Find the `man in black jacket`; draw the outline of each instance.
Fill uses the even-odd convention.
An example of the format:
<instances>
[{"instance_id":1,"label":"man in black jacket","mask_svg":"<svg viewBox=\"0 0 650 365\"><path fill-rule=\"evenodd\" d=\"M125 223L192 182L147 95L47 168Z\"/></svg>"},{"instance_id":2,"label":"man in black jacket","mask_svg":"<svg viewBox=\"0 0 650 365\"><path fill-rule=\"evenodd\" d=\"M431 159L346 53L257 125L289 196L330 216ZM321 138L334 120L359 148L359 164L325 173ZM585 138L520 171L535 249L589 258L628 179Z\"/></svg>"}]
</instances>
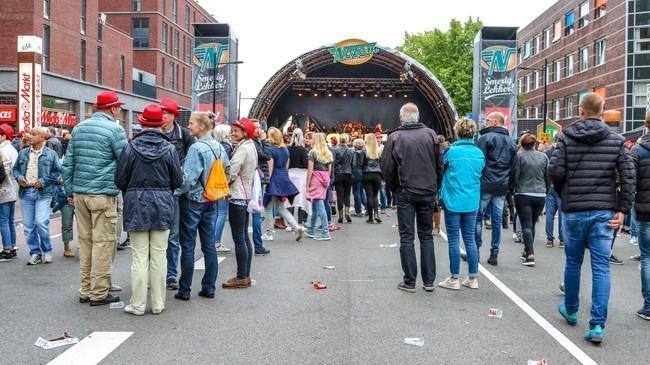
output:
<instances>
[{"instance_id":1,"label":"man in black jacket","mask_svg":"<svg viewBox=\"0 0 650 365\"><path fill-rule=\"evenodd\" d=\"M578 318L580 277L585 248L589 246L592 271L592 301L590 329L584 339L596 343L602 342L607 314L610 291L610 266L611 244L614 233L621 225L625 214L631 209L635 186L635 173L633 160L624 143L623 137L613 132L600 118L603 111L603 99L598 93L589 93L581 99L579 110L580 119L563 130L563 134L558 142L549 164L548 172L556 191L560 195L563 214L566 262L564 274L565 298L559 307L559 312L570 325L576 325Z\"/></svg>"},{"instance_id":2,"label":"man in black jacket","mask_svg":"<svg viewBox=\"0 0 650 365\"><path fill-rule=\"evenodd\" d=\"M433 291L436 272L435 257L432 232L435 195L442 183L443 166L436 133L419 122L419 112L416 104L406 103L400 110L400 121L402 125L388 136L381 159L381 170L388 189L397 192L397 211L400 239L400 251L401 263L404 273L403 281L397 285L399 289L414 294L417 275L417 263L414 245L415 237L415 225L417 216L417 230L420 241L421 267L422 280L426 291Z\"/></svg>"},{"instance_id":3,"label":"man in black jacket","mask_svg":"<svg viewBox=\"0 0 650 365\"><path fill-rule=\"evenodd\" d=\"M480 136L476 142L476 146L482 150L486 159L486 165L481 178L481 195L480 206L477 216L475 236L478 250L482 245L482 235L483 215L490 209L492 221L491 254L487 262L492 265L497 265L497 259L501 238L503 212L506 196L513 180L515 163L516 159L516 147L505 127L505 116L499 112L493 112L486 117L485 126L480 132Z\"/></svg>"}]
</instances>

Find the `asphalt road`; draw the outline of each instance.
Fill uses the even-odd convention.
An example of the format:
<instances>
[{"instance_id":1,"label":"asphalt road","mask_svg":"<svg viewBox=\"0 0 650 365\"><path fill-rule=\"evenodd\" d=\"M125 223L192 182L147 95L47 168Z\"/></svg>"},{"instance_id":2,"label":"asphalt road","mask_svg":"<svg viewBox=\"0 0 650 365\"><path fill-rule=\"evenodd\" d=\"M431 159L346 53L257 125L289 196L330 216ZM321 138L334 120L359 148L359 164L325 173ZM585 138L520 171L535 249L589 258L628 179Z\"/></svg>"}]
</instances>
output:
<instances>
[{"instance_id":1,"label":"asphalt road","mask_svg":"<svg viewBox=\"0 0 650 365\"><path fill-rule=\"evenodd\" d=\"M402 276L398 248L382 247L399 241L392 210L381 225L368 225L359 217L334 235L331 242L306 241L297 244L287 232L276 233L276 240L267 244L273 254L253 259L253 276L257 285L249 289L232 291L218 289L214 300L197 297L202 271L196 272L192 297L189 302L178 301L168 292L166 311L161 315L132 316L106 306L92 307L78 303L78 259L63 259L60 237L55 237L55 261L50 265L26 266L27 251L21 234L19 260L0 264L0 311L3 315L2 336L5 348L0 358L1 364L46 364L73 346L44 350L33 345L38 337L53 338L66 331L81 339L96 331L128 331L134 334L104 357L102 364L434 364L526 364L527 360L547 359L550 364L574 364L581 363L565 348L572 345L599 364L646 364L650 362L650 350L646 347L650 324L634 315L642 304L638 263L626 259L639 249L628 244L629 237L619 237L614 252L627 261L624 266L612 266L612 290L605 342L598 347L581 339L588 326L590 298L590 272L587 258L583 270L580 321L576 327L567 326L556 310L561 297L558 287L563 271L563 252L557 248L544 248L543 220L538 225L536 268L523 267L518 257L522 246L513 242L511 229L504 232L498 267L486 266L487 248L482 249L482 265L565 337L563 346L483 274L479 275L480 290L451 291L438 288L432 293L423 292L419 281L416 295L395 289ZM124 287L121 297L127 304L130 293L130 250L118 252L113 282ZM435 241L439 283L449 275L447 243L438 236ZM235 273L234 253L229 253L219 267L218 284ZM406 337L424 338L424 345L420 347L403 344ZM502 319L490 318L487 311L492 307L503 310ZM329 285L327 290L313 290L311 281L321 281ZM54 220L51 234L60 233L59 220ZM484 231L484 242L489 242L490 231ZM460 276L466 275L467 266L463 262ZM324 270L330 264L336 270Z\"/></svg>"}]
</instances>

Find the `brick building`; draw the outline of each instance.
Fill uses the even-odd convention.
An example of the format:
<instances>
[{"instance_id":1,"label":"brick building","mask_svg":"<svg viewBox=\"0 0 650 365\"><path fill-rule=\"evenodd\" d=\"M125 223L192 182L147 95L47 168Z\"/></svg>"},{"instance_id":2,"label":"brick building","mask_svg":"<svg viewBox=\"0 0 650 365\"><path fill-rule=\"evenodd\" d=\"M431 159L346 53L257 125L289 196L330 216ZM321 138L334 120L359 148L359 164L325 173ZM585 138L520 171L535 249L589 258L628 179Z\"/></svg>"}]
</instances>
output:
<instances>
[{"instance_id":1,"label":"brick building","mask_svg":"<svg viewBox=\"0 0 650 365\"><path fill-rule=\"evenodd\" d=\"M547 98L548 118L565 126L576 120L580 96L595 90L605 97L605 108L621 111L623 119L620 125L611 125L618 131L631 130L641 125L644 117L650 78L650 10L650 0L560 0L518 33L520 70L519 75L519 92L523 95L524 107L519 110L520 128L543 120L544 81L543 76L544 61L547 61Z\"/></svg>"}]
</instances>

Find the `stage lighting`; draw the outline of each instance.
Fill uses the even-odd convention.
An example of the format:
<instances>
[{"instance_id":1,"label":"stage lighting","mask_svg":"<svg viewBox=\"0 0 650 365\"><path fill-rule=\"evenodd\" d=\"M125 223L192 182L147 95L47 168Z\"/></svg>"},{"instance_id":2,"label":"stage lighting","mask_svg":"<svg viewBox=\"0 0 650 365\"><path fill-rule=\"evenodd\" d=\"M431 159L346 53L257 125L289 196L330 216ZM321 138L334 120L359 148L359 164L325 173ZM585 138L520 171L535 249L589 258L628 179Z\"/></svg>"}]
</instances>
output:
<instances>
[{"instance_id":1,"label":"stage lighting","mask_svg":"<svg viewBox=\"0 0 650 365\"><path fill-rule=\"evenodd\" d=\"M391 94L389 94L388 97L391 98L394 96Z\"/></svg>"},{"instance_id":2,"label":"stage lighting","mask_svg":"<svg viewBox=\"0 0 650 365\"><path fill-rule=\"evenodd\" d=\"M330 93L328 93L328 97L331 97L333 95Z\"/></svg>"},{"instance_id":3,"label":"stage lighting","mask_svg":"<svg viewBox=\"0 0 650 365\"><path fill-rule=\"evenodd\" d=\"M403 97L406 98L409 96L406 94L404 94Z\"/></svg>"},{"instance_id":4,"label":"stage lighting","mask_svg":"<svg viewBox=\"0 0 650 365\"><path fill-rule=\"evenodd\" d=\"M298 96L302 97L304 95L302 93L298 93Z\"/></svg>"},{"instance_id":5,"label":"stage lighting","mask_svg":"<svg viewBox=\"0 0 650 365\"><path fill-rule=\"evenodd\" d=\"M318 97L320 95L318 93L314 93L313 95L314 97Z\"/></svg>"},{"instance_id":6,"label":"stage lighting","mask_svg":"<svg viewBox=\"0 0 650 365\"><path fill-rule=\"evenodd\" d=\"M361 93L360 96L362 98L366 95L363 93Z\"/></svg>"},{"instance_id":7,"label":"stage lighting","mask_svg":"<svg viewBox=\"0 0 650 365\"><path fill-rule=\"evenodd\" d=\"M374 97L377 98L380 96L378 94L374 94Z\"/></svg>"},{"instance_id":8,"label":"stage lighting","mask_svg":"<svg viewBox=\"0 0 650 365\"><path fill-rule=\"evenodd\" d=\"M343 97L347 97L347 93L343 93L342 95Z\"/></svg>"}]
</instances>

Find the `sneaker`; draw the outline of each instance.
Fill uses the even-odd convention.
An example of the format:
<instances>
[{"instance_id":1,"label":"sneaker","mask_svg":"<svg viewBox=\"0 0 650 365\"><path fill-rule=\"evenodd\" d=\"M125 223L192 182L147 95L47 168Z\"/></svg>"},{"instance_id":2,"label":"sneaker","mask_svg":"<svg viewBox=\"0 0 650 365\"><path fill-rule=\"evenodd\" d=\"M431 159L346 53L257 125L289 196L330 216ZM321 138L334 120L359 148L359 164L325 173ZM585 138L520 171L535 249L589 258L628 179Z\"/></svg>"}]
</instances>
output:
<instances>
[{"instance_id":1,"label":"sneaker","mask_svg":"<svg viewBox=\"0 0 650 365\"><path fill-rule=\"evenodd\" d=\"M227 248L226 246L221 243L216 243L215 246L218 253L220 252L225 253L231 252L231 249Z\"/></svg>"},{"instance_id":2,"label":"sneaker","mask_svg":"<svg viewBox=\"0 0 650 365\"><path fill-rule=\"evenodd\" d=\"M4 262L13 261L14 258L11 252L1 252L0 255L0 262Z\"/></svg>"},{"instance_id":3,"label":"sneaker","mask_svg":"<svg viewBox=\"0 0 650 365\"><path fill-rule=\"evenodd\" d=\"M618 258L614 255L612 254L610 257L610 264L617 265L623 265L624 263L623 261Z\"/></svg>"},{"instance_id":4,"label":"sneaker","mask_svg":"<svg viewBox=\"0 0 650 365\"><path fill-rule=\"evenodd\" d=\"M467 254L465 253L461 253L460 256L463 261L467 262L468 258L467 259Z\"/></svg>"},{"instance_id":5,"label":"sneaker","mask_svg":"<svg viewBox=\"0 0 650 365\"><path fill-rule=\"evenodd\" d=\"M564 283L560 283L559 285L559 289L561 292L563 296L565 293L565 288Z\"/></svg>"},{"instance_id":6,"label":"sneaker","mask_svg":"<svg viewBox=\"0 0 650 365\"><path fill-rule=\"evenodd\" d=\"M121 301L119 296L113 296L109 293L105 298L99 300L95 300L91 299L90 302L90 306L99 306L117 302Z\"/></svg>"},{"instance_id":7,"label":"sneaker","mask_svg":"<svg viewBox=\"0 0 650 365\"><path fill-rule=\"evenodd\" d=\"M122 291L122 288L120 286L116 285L111 285L110 289L109 287L109 292L118 292Z\"/></svg>"},{"instance_id":8,"label":"sneaker","mask_svg":"<svg viewBox=\"0 0 650 365\"><path fill-rule=\"evenodd\" d=\"M631 255L630 260L636 261L640 261L640 254L637 254L632 256Z\"/></svg>"},{"instance_id":9,"label":"sneaker","mask_svg":"<svg viewBox=\"0 0 650 365\"><path fill-rule=\"evenodd\" d=\"M521 233L517 232L513 233L513 239L515 243L522 243L523 241Z\"/></svg>"},{"instance_id":10,"label":"sneaker","mask_svg":"<svg viewBox=\"0 0 650 365\"><path fill-rule=\"evenodd\" d=\"M200 290L202 291L199 291L198 296L204 297L209 299L213 299L215 295L214 292L209 292L204 290Z\"/></svg>"},{"instance_id":11,"label":"sneaker","mask_svg":"<svg viewBox=\"0 0 650 365\"><path fill-rule=\"evenodd\" d=\"M314 238L316 235L315 231L312 229L308 228L304 233L305 236L309 238Z\"/></svg>"},{"instance_id":12,"label":"sneaker","mask_svg":"<svg viewBox=\"0 0 650 365\"><path fill-rule=\"evenodd\" d=\"M327 241L331 240L331 235L328 233L324 234L321 234L317 236L314 236L313 239L317 241Z\"/></svg>"},{"instance_id":13,"label":"sneaker","mask_svg":"<svg viewBox=\"0 0 650 365\"><path fill-rule=\"evenodd\" d=\"M17 248L13 248L11 251L11 254L13 258L16 258L17 256Z\"/></svg>"},{"instance_id":14,"label":"sneaker","mask_svg":"<svg viewBox=\"0 0 650 365\"><path fill-rule=\"evenodd\" d=\"M557 247L561 248L564 248L565 246L564 241L560 240L559 242L559 246Z\"/></svg>"},{"instance_id":15,"label":"sneaker","mask_svg":"<svg viewBox=\"0 0 650 365\"><path fill-rule=\"evenodd\" d=\"M166 280L166 286L167 290L177 290L179 289L179 285L176 279L171 278Z\"/></svg>"},{"instance_id":16,"label":"sneaker","mask_svg":"<svg viewBox=\"0 0 650 365\"><path fill-rule=\"evenodd\" d=\"M386 213L385 209L381 209L380 212L380 214L386 214Z\"/></svg>"},{"instance_id":17,"label":"sneaker","mask_svg":"<svg viewBox=\"0 0 650 365\"><path fill-rule=\"evenodd\" d=\"M263 241L272 241L274 240L273 236L267 233L264 233L261 238L262 238Z\"/></svg>"},{"instance_id":18,"label":"sneaker","mask_svg":"<svg viewBox=\"0 0 650 365\"><path fill-rule=\"evenodd\" d=\"M27 265L37 265L43 263L42 259L40 255L31 255L29 261L28 259Z\"/></svg>"},{"instance_id":19,"label":"sneaker","mask_svg":"<svg viewBox=\"0 0 650 365\"><path fill-rule=\"evenodd\" d=\"M240 279L236 277L234 277L223 283L222 284L222 288L227 289L236 289L247 288L251 285L247 279Z\"/></svg>"},{"instance_id":20,"label":"sneaker","mask_svg":"<svg viewBox=\"0 0 650 365\"><path fill-rule=\"evenodd\" d=\"M47 252L44 252L43 255L43 262L47 264L47 263L51 263L53 260L53 256L51 251Z\"/></svg>"},{"instance_id":21,"label":"sneaker","mask_svg":"<svg viewBox=\"0 0 650 365\"><path fill-rule=\"evenodd\" d=\"M265 248L262 248L258 250L255 250L255 256L266 256L272 252L270 250Z\"/></svg>"},{"instance_id":22,"label":"sneaker","mask_svg":"<svg viewBox=\"0 0 650 365\"><path fill-rule=\"evenodd\" d=\"M145 314L144 311L139 310L135 309L132 305L128 305L124 308L124 312L138 316L142 316Z\"/></svg>"},{"instance_id":23,"label":"sneaker","mask_svg":"<svg viewBox=\"0 0 650 365\"><path fill-rule=\"evenodd\" d=\"M601 326L600 325L596 325L595 327L589 330L585 336L585 340L586 340L595 344L599 344L603 341L604 337L604 332Z\"/></svg>"},{"instance_id":24,"label":"sneaker","mask_svg":"<svg viewBox=\"0 0 650 365\"><path fill-rule=\"evenodd\" d=\"M442 288L454 290L460 290L460 282L457 278L454 282L451 277L449 277L444 281L439 283L438 286Z\"/></svg>"},{"instance_id":25,"label":"sneaker","mask_svg":"<svg viewBox=\"0 0 650 365\"><path fill-rule=\"evenodd\" d=\"M548 240L546 243L546 247L549 248L553 248L554 246L554 241L552 240Z\"/></svg>"},{"instance_id":26,"label":"sneaker","mask_svg":"<svg viewBox=\"0 0 650 365\"><path fill-rule=\"evenodd\" d=\"M486 220L485 219L484 224L485 229L492 229L492 225L491 220Z\"/></svg>"},{"instance_id":27,"label":"sneaker","mask_svg":"<svg viewBox=\"0 0 650 365\"><path fill-rule=\"evenodd\" d=\"M487 263L493 266L497 266L498 263L497 258L497 254L495 254L491 253L489 259L488 257Z\"/></svg>"},{"instance_id":28,"label":"sneaker","mask_svg":"<svg viewBox=\"0 0 650 365\"><path fill-rule=\"evenodd\" d=\"M130 238L127 238L126 240L119 244L118 245L117 250L121 251L131 247L131 245Z\"/></svg>"},{"instance_id":29,"label":"sneaker","mask_svg":"<svg viewBox=\"0 0 650 365\"><path fill-rule=\"evenodd\" d=\"M296 229L295 236L295 240L300 242L303 237L303 231L302 227L297 227Z\"/></svg>"},{"instance_id":30,"label":"sneaker","mask_svg":"<svg viewBox=\"0 0 650 365\"><path fill-rule=\"evenodd\" d=\"M415 286L409 286L402 282L400 282L397 286L398 289L409 293L415 293L416 291Z\"/></svg>"},{"instance_id":31,"label":"sneaker","mask_svg":"<svg viewBox=\"0 0 650 365\"><path fill-rule=\"evenodd\" d=\"M644 309L642 309L638 311L637 314L639 317L645 320L649 320L650 322L650 310Z\"/></svg>"},{"instance_id":32,"label":"sneaker","mask_svg":"<svg viewBox=\"0 0 650 365\"><path fill-rule=\"evenodd\" d=\"M429 284L423 284L423 289L428 292L432 292L436 289L435 288L433 283Z\"/></svg>"},{"instance_id":33,"label":"sneaker","mask_svg":"<svg viewBox=\"0 0 650 365\"><path fill-rule=\"evenodd\" d=\"M156 315L159 314L160 314L165 310L164 306L163 308L152 308L152 313Z\"/></svg>"},{"instance_id":34,"label":"sneaker","mask_svg":"<svg viewBox=\"0 0 650 365\"><path fill-rule=\"evenodd\" d=\"M185 296L180 294L181 293L176 293L174 296L175 299L178 299L184 301L188 301L190 300L190 296L189 295Z\"/></svg>"},{"instance_id":35,"label":"sneaker","mask_svg":"<svg viewBox=\"0 0 650 365\"><path fill-rule=\"evenodd\" d=\"M559 306L558 309L559 312L569 325L574 326L577 324L578 318L578 313L576 312L572 314L568 313L564 303L563 301Z\"/></svg>"},{"instance_id":36,"label":"sneaker","mask_svg":"<svg viewBox=\"0 0 650 365\"><path fill-rule=\"evenodd\" d=\"M378 217L378 216L374 218L376 223L381 223L383 222L380 217Z\"/></svg>"},{"instance_id":37,"label":"sneaker","mask_svg":"<svg viewBox=\"0 0 650 365\"><path fill-rule=\"evenodd\" d=\"M370 218L366 220L366 223L370 224L374 224L374 220Z\"/></svg>"},{"instance_id":38,"label":"sneaker","mask_svg":"<svg viewBox=\"0 0 650 365\"><path fill-rule=\"evenodd\" d=\"M535 266L535 261L534 257L533 257L529 255L523 260L522 265L531 267L534 266Z\"/></svg>"},{"instance_id":39,"label":"sneaker","mask_svg":"<svg viewBox=\"0 0 650 365\"><path fill-rule=\"evenodd\" d=\"M638 246L639 245L638 238L636 237L632 237L629 242L630 244L634 246Z\"/></svg>"},{"instance_id":40,"label":"sneaker","mask_svg":"<svg viewBox=\"0 0 650 365\"><path fill-rule=\"evenodd\" d=\"M479 288L478 284L478 280L475 278L472 280L471 281L469 277L462 282L462 285L468 288L473 289L477 289Z\"/></svg>"},{"instance_id":41,"label":"sneaker","mask_svg":"<svg viewBox=\"0 0 650 365\"><path fill-rule=\"evenodd\" d=\"M290 226L287 226L285 229L286 232L292 232L293 230L294 229Z\"/></svg>"}]
</instances>

